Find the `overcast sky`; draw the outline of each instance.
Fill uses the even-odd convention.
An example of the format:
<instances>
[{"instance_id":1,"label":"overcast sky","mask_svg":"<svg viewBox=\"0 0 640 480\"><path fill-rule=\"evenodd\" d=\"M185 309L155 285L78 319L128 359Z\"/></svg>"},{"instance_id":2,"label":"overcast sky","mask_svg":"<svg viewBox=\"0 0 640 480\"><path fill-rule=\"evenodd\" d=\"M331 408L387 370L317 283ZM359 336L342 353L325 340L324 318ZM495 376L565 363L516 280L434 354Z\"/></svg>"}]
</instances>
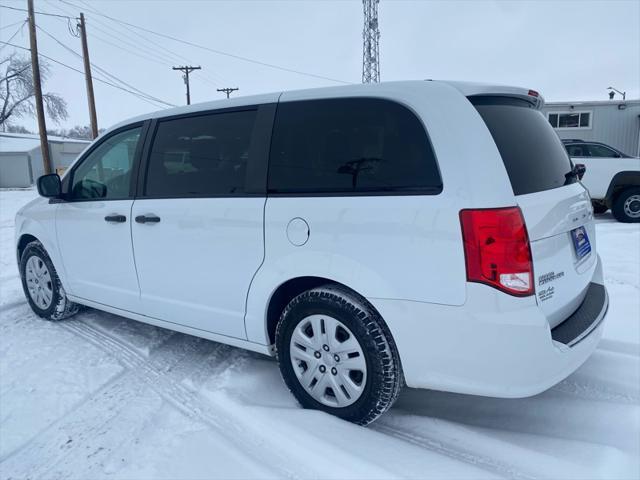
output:
<instances>
[{"instance_id":1,"label":"overcast sky","mask_svg":"<svg viewBox=\"0 0 640 480\"><path fill-rule=\"evenodd\" d=\"M213 1L65 0L35 0L36 10L75 17L82 10L86 15L91 62L139 90L171 104L185 104L185 89L181 74L170 67L188 62L203 68L192 76L192 103L222 98L216 87L240 87L239 95L332 85L339 83L266 67L172 41L107 19L101 14L220 51L295 70L359 84L361 75L363 14L361 1ZM548 101L607 99L607 86L627 91L627 99L640 97L640 1L410 1L382 0L379 7L381 75L383 81L409 79L449 79L511 84L539 90ZM125 92L96 81L95 87L99 126L105 128L124 119L159 108ZM88 112L83 75L52 63L52 74L44 89L61 94L68 102L69 120L58 126L88 125ZM81 52L80 40L70 34L67 19L38 15L37 24L73 50ZM39 52L82 71L82 60L39 31ZM27 17L24 12L0 8L0 40L7 41L19 27L9 25ZM26 27L11 40L17 45L29 46ZM0 5L26 9L26 0L0 0ZM27 118L14 122L35 130L35 121ZM17 49L6 46L0 53L0 58ZM93 72L106 80L105 73Z\"/></svg>"}]
</instances>

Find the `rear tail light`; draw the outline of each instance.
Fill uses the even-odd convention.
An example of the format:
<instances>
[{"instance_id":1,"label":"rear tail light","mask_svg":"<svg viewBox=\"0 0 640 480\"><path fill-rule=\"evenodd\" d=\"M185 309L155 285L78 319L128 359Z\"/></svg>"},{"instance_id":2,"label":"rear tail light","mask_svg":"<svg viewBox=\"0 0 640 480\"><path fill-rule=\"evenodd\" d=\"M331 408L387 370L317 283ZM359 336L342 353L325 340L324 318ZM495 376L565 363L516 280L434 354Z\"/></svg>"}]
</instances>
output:
<instances>
[{"instance_id":1,"label":"rear tail light","mask_svg":"<svg viewBox=\"0 0 640 480\"><path fill-rule=\"evenodd\" d=\"M539 93L537 91L533 90L529 90L528 93L529 96L532 96L537 98L538 96L539 98Z\"/></svg>"},{"instance_id":2,"label":"rear tail light","mask_svg":"<svg viewBox=\"0 0 640 480\"><path fill-rule=\"evenodd\" d=\"M460 213L466 263L467 281L483 283L515 296L528 296L534 294L533 281L533 267L528 236L521 210L517 207L491 209L464 209Z\"/></svg>"}]
</instances>

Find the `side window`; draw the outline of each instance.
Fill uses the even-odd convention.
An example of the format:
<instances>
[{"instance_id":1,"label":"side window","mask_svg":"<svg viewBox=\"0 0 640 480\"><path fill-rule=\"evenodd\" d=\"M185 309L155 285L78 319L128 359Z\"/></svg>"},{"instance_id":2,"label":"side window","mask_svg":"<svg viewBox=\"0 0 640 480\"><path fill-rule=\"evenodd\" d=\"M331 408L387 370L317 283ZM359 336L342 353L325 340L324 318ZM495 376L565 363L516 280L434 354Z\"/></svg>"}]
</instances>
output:
<instances>
[{"instance_id":1,"label":"side window","mask_svg":"<svg viewBox=\"0 0 640 480\"><path fill-rule=\"evenodd\" d=\"M199 116L160 121L154 139L148 165L144 195L148 197L230 196L243 194L245 190L245 183L250 144L256 117L256 110L207 114Z\"/></svg>"},{"instance_id":2,"label":"side window","mask_svg":"<svg viewBox=\"0 0 640 480\"><path fill-rule=\"evenodd\" d=\"M591 157L610 158L615 158L620 156L617 153L610 149L601 145L591 144L587 146L589 150Z\"/></svg>"},{"instance_id":3,"label":"side window","mask_svg":"<svg viewBox=\"0 0 640 480\"><path fill-rule=\"evenodd\" d=\"M131 174L134 159L141 133L141 126L110 136L97 146L82 162L75 170L72 177L70 195L72 200L102 199L104 200L125 199L130 197Z\"/></svg>"},{"instance_id":4,"label":"side window","mask_svg":"<svg viewBox=\"0 0 640 480\"><path fill-rule=\"evenodd\" d=\"M271 145L268 187L271 193L323 193L410 192L438 194L441 190L442 184L435 157L423 125L413 112L401 105L388 100L367 98L348 98L280 103L278 108Z\"/></svg>"},{"instance_id":5,"label":"side window","mask_svg":"<svg viewBox=\"0 0 640 480\"><path fill-rule=\"evenodd\" d=\"M588 153L586 145L571 145L567 146L567 151L570 157L585 157L589 156Z\"/></svg>"}]
</instances>

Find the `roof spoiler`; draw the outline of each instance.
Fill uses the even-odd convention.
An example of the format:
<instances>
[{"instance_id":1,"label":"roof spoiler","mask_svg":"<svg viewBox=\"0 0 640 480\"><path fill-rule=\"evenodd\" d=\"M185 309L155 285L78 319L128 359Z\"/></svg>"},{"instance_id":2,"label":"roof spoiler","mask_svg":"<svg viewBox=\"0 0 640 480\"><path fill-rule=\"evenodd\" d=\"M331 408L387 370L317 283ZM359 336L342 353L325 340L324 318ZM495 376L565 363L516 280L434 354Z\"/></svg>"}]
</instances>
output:
<instances>
[{"instance_id":1,"label":"roof spoiler","mask_svg":"<svg viewBox=\"0 0 640 480\"><path fill-rule=\"evenodd\" d=\"M466 82L444 81L458 90L467 97L488 96L501 96L522 99L532 104L535 108L540 109L544 106L544 97L536 90L517 87L485 84Z\"/></svg>"}]
</instances>

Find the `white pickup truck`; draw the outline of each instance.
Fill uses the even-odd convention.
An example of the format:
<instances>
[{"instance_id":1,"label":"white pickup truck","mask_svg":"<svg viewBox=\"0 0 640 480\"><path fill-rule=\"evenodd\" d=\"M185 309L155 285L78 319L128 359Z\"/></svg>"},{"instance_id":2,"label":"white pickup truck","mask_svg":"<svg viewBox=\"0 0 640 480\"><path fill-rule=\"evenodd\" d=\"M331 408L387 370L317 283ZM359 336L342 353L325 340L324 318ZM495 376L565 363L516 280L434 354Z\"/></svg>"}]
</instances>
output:
<instances>
[{"instance_id":1,"label":"white pickup truck","mask_svg":"<svg viewBox=\"0 0 640 480\"><path fill-rule=\"evenodd\" d=\"M574 164L583 164L587 169L581 180L583 185L587 188L591 197L595 214L601 214L611 208L614 218L623 223L640 222L640 158L627 155L605 144L574 139L572 140L563 140L566 149Z\"/></svg>"}]
</instances>

